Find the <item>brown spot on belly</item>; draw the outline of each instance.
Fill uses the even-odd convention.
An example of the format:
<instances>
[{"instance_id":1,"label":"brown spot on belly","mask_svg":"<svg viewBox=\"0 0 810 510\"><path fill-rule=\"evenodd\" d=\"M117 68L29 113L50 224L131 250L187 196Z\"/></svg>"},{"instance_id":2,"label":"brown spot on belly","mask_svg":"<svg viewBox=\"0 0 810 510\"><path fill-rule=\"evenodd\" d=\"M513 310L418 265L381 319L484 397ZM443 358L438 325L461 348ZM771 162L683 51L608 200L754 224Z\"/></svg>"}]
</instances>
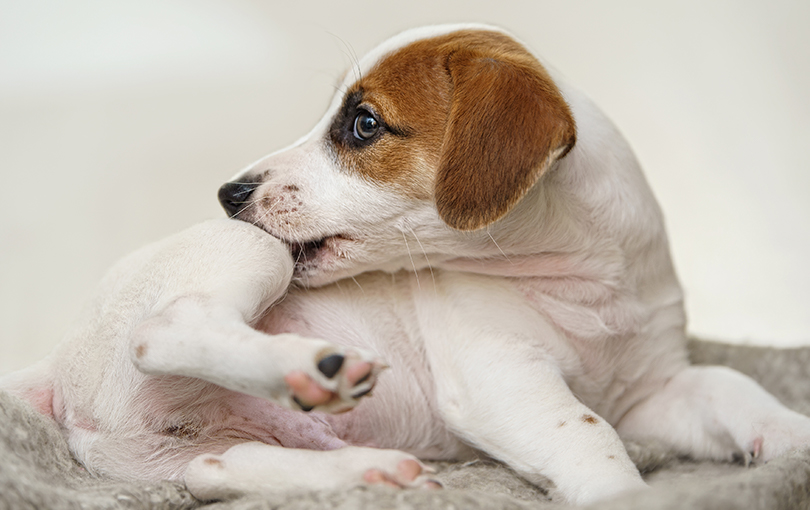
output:
<instances>
[{"instance_id":1,"label":"brown spot on belly","mask_svg":"<svg viewBox=\"0 0 810 510\"><path fill-rule=\"evenodd\" d=\"M223 465L222 461L216 458L212 457L209 457L203 460L205 464L214 466L219 467L223 467Z\"/></svg>"},{"instance_id":2,"label":"brown spot on belly","mask_svg":"<svg viewBox=\"0 0 810 510\"><path fill-rule=\"evenodd\" d=\"M582 421L586 423L592 424L596 424L598 423L598 419L592 415L586 414L582 416Z\"/></svg>"},{"instance_id":3,"label":"brown spot on belly","mask_svg":"<svg viewBox=\"0 0 810 510\"><path fill-rule=\"evenodd\" d=\"M135 353L135 354L138 359L140 359L145 355L147 351L147 347L146 344L140 344L136 346Z\"/></svg>"},{"instance_id":4,"label":"brown spot on belly","mask_svg":"<svg viewBox=\"0 0 810 510\"><path fill-rule=\"evenodd\" d=\"M182 423L180 424L172 425L163 430L163 434L183 439L194 439L198 437L200 433L199 427L191 423Z\"/></svg>"},{"instance_id":5,"label":"brown spot on belly","mask_svg":"<svg viewBox=\"0 0 810 510\"><path fill-rule=\"evenodd\" d=\"M560 428L566 425L567 422L563 420L558 423L558 428Z\"/></svg>"}]
</instances>

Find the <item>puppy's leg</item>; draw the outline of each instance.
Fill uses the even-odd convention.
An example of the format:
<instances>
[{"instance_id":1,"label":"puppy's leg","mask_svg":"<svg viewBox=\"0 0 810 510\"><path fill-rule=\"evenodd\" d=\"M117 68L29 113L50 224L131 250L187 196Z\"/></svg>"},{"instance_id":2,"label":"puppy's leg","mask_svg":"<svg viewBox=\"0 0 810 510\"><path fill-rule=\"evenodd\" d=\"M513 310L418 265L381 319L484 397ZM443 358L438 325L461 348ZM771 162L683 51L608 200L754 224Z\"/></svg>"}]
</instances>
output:
<instances>
[{"instance_id":1,"label":"puppy's leg","mask_svg":"<svg viewBox=\"0 0 810 510\"><path fill-rule=\"evenodd\" d=\"M810 418L787 409L753 380L731 368L715 366L691 366L676 375L659 391L635 407L621 419L617 429L623 438L636 439L653 437L667 442L680 452L701 459L729 460L740 455L748 462L752 460L766 462L796 447L810 446Z\"/></svg>"},{"instance_id":2,"label":"puppy's leg","mask_svg":"<svg viewBox=\"0 0 810 510\"><path fill-rule=\"evenodd\" d=\"M130 356L136 367L144 373L158 375L178 375L199 378L229 389L271 400L291 408L308 410L315 409L330 412L341 412L354 407L364 395L369 393L384 365L369 353L343 348L322 340L301 337L293 334L266 335L246 325L239 311L208 296L186 296L177 299L162 311L139 325L133 334L130 345Z\"/></svg>"},{"instance_id":3,"label":"puppy's leg","mask_svg":"<svg viewBox=\"0 0 810 510\"><path fill-rule=\"evenodd\" d=\"M571 503L586 504L628 490L641 488L645 485L613 428L603 419L580 402L570 391L556 367L544 361L526 362L536 355L512 346L498 348L497 339L492 339L492 349L479 345L475 352L465 351L463 365L447 363L433 372L443 374L438 382L439 406L449 427L461 437L489 454L505 462L531 481L539 481L538 474L551 479L563 497Z\"/></svg>"},{"instance_id":4,"label":"puppy's leg","mask_svg":"<svg viewBox=\"0 0 810 510\"><path fill-rule=\"evenodd\" d=\"M221 455L204 454L194 459L188 466L185 476L186 485L194 496L202 500L227 499L250 493L273 494L319 490L341 489L366 484L382 484L397 487L412 487L437 488L439 484L427 476L432 471L411 455L400 451L350 446L328 451L303 450L250 442L234 446Z\"/></svg>"},{"instance_id":5,"label":"puppy's leg","mask_svg":"<svg viewBox=\"0 0 810 510\"><path fill-rule=\"evenodd\" d=\"M371 389L382 366L370 354L341 348L324 341L289 335L270 336L254 331L247 323L259 317L286 292L293 272L293 263L289 250L282 242L249 224L231 220L207 221L150 247L141 257L142 262L124 266L114 281L119 288L124 277L131 280L136 295L156 295L156 300L138 321L128 338L130 358L137 368L147 374L196 377L233 390L269 399L296 409L317 409L334 412L350 409Z\"/></svg>"},{"instance_id":6,"label":"puppy's leg","mask_svg":"<svg viewBox=\"0 0 810 510\"><path fill-rule=\"evenodd\" d=\"M541 359L542 355L537 349L509 339L492 337L484 339L479 336L480 342L465 341L461 355L431 357L431 368L437 376L438 405L449 428L472 445L505 462L531 481L539 481L538 475L550 478L559 492L569 502L583 505L624 491L646 487L614 429L603 419L584 405L572 394L555 365Z\"/></svg>"},{"instance_id":7,"label":"puppy's leg","mask_svg":"<svg viewBox=\"0 0 810 510\"><path fill-rule=\"evenodd\" d=\"M646 487L617 434L610 424L579 401L569 388L549 351L565 345L554 328L547 321L527 307L524 298L508 287L497 287L489 279L483 286L473 276L442 273L436 277L438 290L426 289L420 296L422 331L427 332L426 350L431 370L436 380L437 406L450 430L467 442L509 465L531 481L539 482L541 476L551 479L560 495L570 503L585 504L629 490ZM488 306L489 301L498 303L498 307Z\"/></svg>"}]
</instances>

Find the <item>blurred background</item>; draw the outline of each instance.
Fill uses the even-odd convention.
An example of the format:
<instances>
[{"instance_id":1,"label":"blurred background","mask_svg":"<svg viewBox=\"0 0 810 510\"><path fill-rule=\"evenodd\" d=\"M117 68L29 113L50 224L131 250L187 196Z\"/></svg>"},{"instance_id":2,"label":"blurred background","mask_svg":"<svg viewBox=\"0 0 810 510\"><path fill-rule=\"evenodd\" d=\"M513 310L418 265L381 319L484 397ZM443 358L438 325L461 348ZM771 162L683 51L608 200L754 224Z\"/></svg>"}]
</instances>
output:
<instances>
[{"instance_id":1,"label":"blurred background","mask_svg":"<svg viewBox=\"0 0 810 510\"><path fill-rule=\"evenodd\" d=\"M810 3L805 0L737 1L437 1L385 2L206 0L0 0L0 375L42 358L63 334L106 269L126 252L207 218L224 216L216 201L216 189L244 166L306 133L326 108L337 78L353 59L400 30L423 24L460 21L488 22L508 28L602 107L632 143L666 215L677 268L685 289L691 332L706 338L782 346L810 345L810 34Z\"/></svg>"}]
</instances>

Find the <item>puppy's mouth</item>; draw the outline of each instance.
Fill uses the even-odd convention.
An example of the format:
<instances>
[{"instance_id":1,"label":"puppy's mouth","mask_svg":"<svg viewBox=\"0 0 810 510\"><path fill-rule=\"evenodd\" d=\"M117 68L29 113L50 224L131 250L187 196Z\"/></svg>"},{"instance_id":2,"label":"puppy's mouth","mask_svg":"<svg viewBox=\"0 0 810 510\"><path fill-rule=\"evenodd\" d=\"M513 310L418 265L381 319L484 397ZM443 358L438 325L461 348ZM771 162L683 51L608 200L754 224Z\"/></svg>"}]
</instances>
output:
<instances>
[{"instance_id":1,"label":"puppy's mouth","mask_svg":"<svg viewBox=\"0 0 810 510\"><path fill-rule=\"evenodd\" d=\"M320 250L324 247L327 237L316 240L304 242L285 241L289 248L294 261L298 264L299 261L305 261L315 259L319 250Z\"/></svg>"},{"instance_id":2,"label":"puppy's mouth","mask_svg":"<svg viewBox=\"0 0 810 510\"><path fill-rule=\"evenodd\" d=\"M344 249L346 244L356 240L344 234L337 234L318 239L307 241L293 241L282 239L289 248L290 252L295 264L295 272L298 276L305 272L333 264L339 259L346 258L346 254Z\"/></svg>"}]
</instances>

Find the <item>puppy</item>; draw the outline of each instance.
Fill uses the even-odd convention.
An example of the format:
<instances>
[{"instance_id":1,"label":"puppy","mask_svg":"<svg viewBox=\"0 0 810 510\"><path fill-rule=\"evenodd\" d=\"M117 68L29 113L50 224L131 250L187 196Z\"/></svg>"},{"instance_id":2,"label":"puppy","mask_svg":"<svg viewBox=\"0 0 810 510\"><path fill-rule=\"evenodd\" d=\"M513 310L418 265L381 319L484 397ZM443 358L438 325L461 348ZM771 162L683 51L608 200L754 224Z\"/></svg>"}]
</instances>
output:
<instances>
[{"instance_id":1,"label":"puppy","mask_svg":"<svg viewBox=\"0 0 810 510\"><path fill-rule=\"evenodd\" d=\"M86 317L49 360L4 380L3 385L58 421L76 458L91 472L121 478L182 479L199 499L225 499L242 493L321 489L376 482L401 487L435 487L428 470L417 459L462 459L482 452L507 464L530 480L552 479L556 498L581 505L645 486L619 439L656 439L693 458L729 460L738 455L761 463L810 442L810 419L786 409L752 380L727 368L690 366L686 356L682 293L672 266L660 211L625 140L588 98L543 67L525 47L500 29L476 25L425 27L400 34L370 51L344 79L326 114L310 133L290 147L259 160L220 189L219 199L232 219L205 223L124 259L105 280Z\"/></svg>"}]
</instances>

